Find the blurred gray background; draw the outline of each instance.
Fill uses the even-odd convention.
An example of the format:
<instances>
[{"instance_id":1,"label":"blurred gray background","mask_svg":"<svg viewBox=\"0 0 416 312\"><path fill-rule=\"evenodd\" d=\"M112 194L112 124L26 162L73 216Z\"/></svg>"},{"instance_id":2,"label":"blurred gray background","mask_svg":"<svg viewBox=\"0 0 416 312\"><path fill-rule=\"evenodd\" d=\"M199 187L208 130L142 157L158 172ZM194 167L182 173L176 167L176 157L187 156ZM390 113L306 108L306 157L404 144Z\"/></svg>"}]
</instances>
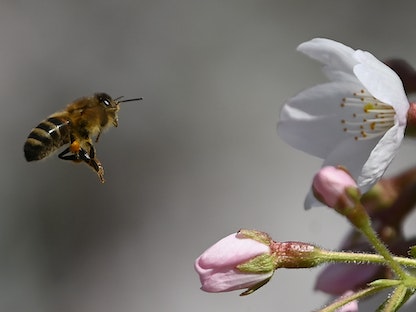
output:
<instances>
[{"instance_id":1,"label":"blurred gray background","mask_svg":"<svg viewBox=\"0 0 416 312\"><path fill-rule=\"evenodd\" d=\"M350 226L341 217L324 208L304 212L303 201L313 174L321 166L319 160L292 149L279 139L275 131L280 107L285 100L303 89L325 80L317 64L295 51L297 44L319 36L335 39L353 47L368 50L380 58L401 57L416 65L415 1L220 1L157 1L92 1L3 1L0 5L0 83L1 122L0 295L0 311L78 311L261 311L307 311L320 307L329 297L313 290L315 277L320 270L279 270L270 283L251 296L240 298L237 292L216 295L202 292L192 264L195 258L217 240L243 227L267 231L276 240L298 240L316 243L328 248L336 248ZM107 181L103 186L89 167L61 161L55 156L40 162L28 163L24 160L22 148L27 135L40 121L78 97L92 94L102 90L114 96L143 97L142 103L123 103L119 115L119 127L103 135L96 147L105 168ZM413 164L414 144L405 143L389 172L396 172ZM406 226L409 233L414 232L415 223L410 220Z\"/></svg>"}]
</instances>

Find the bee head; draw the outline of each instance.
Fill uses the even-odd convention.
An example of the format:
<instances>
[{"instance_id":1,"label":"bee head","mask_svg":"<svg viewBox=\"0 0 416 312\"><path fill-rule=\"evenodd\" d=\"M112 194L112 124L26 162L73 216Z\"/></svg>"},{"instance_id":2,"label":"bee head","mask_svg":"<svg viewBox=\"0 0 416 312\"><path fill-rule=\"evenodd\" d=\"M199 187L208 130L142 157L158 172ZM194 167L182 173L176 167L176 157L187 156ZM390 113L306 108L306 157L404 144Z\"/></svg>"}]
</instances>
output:
<instances>
[{"instance_id":1,"label":"bee head","mask_svg":"<svg viewBox=\"0 0 416 312\"><path fill-rule=\"evenodd\" d=\"M115 100L112 99L111 96L105 93L96 93L94 96L100 104L101 105L106 109L116 109L118 106L119 102Z\"/></svg>"},{"instance_id":2,"label":"bee head","mask_svg":"<svg viewBox=\"0 0 416 312\"><path fill-rule=\"evenodd\" d=\"M117 113L119 110L119 104L124 102L137 101L142 100L142 98L136 98L124 100L119 100L123 97L119 97L114 99L109 95L106 93L95 93L94 96L96 100L100 106L103 110L100 112L104 114L104 116L102 122L101 121L102 126L107 125L109 120L113 120L112 121L113 126L117 127L118 123L118 118Z\"/></svg>"},{"instance_id":3,"label":"bee head","mask_svg":"<svg viewBox=\"0 0 416 312\"><path fill-rule=\"evenodd\" d=\"M118 106L120 103L133 101L138 101L143 99L141 97L137 98L122 100L123 96L114 99L113 100L111 96L105 93L96 93L95 96L98 101L103 107L107 109L111 108L113 109L118 108Z\"/></svg>"}]
</instances>

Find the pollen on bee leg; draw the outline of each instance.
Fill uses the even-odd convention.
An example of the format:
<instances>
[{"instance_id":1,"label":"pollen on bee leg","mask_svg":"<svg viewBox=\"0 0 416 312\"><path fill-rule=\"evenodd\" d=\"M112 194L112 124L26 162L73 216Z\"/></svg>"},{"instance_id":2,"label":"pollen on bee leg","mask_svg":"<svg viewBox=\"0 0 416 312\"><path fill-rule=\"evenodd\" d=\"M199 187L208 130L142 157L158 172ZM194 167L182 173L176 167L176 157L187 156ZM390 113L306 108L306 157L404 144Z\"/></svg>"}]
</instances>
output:
<instances>
[{"instance_id":1,"label":"pollen on bee leg","mask_svg":"<svg viewBox=\"0 0 416 312\"><path fill-rule=\"evenodd\" d=\"M70 146L69 148L71 153L77 154L80 150L81 149L80 144L78 141L73 141Z\"/></svg>"}]
</instances>

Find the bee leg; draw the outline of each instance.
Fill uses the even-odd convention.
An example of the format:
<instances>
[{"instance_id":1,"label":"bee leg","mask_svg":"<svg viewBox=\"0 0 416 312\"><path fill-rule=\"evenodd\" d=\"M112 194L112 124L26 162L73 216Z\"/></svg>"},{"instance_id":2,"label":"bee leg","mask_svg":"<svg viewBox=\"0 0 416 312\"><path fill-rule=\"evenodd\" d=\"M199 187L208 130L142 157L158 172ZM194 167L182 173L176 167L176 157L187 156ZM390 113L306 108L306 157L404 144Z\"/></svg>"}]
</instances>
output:
<instances>
[{"instance_id":1,"label":"bee leg","mask_svg":"<svg viewBox=\"0 0 416 312\"><path fill-rule=\"evenodd\" d=\"M82 161L80 154L80 152L82 149L79 142L78 141L71 138L72 141L71 142L70 146L68 147L64 150L58 155L59 158L65 160L70 160L75 162L79 162ZM68 155L65 155L69 153L72 153Z\"/></svg>"},{"instance_id":2,"label":"bee leg","mask_svg":"<svg viewBox=\"0 0 416 312\"><path fill-rule=\"evenodd\" d=\"M101 131L100 131L97 136L95 140L96 144L97 143L101 134ZM92 148L93 148L93 147L92 146Z\"/></svg>"},{"instance_id":3,"label":"bee leg","mask_svg":"<svg viewBox=\"0 0 416 312\"><path fill-rule=\"evenodd\" d=\"M70 152L71 152L70 148L68 147L59 154L58 157L63 160L69 160L77 162L81 161L81 160L78 154L74 154L74 153L68 155L64 155L69 153Z\"/></svg>"},{"instance_id":4,"label":"bee leg","mask_svg":"<svg viewBox=\"0 0 416 312\"><path fill-rule=\"evenodd\" d=\"M75 153L74 153L67 155L65 155L71 152L70 146L64 150L58 155L59 158L65 160L69 160L77 162L79 162L83 161L94 169L97 173L101 182L103 183L105 182L104 175L104 170L99 160L94 157L95 156L95 152L96 151L92 150L92 156L85 150L83 148L79 148L79 150Z\"/></svg>"},{"instance_id":5,"label":"bee leg","mask_svg":"<svg viewBox=\"0 0 416 312\"><path fill-rule=\"evenodd\" d=\"M90 150L88 154L84 149L80 149L83 151L80 155L82 160L84 161L95 170L101 182L103 183L105 182L104 175L104 169L100 161L96 158L95 157L95 149L92 144L88 144L90 145Z\"/></svg>"}]
</instances>

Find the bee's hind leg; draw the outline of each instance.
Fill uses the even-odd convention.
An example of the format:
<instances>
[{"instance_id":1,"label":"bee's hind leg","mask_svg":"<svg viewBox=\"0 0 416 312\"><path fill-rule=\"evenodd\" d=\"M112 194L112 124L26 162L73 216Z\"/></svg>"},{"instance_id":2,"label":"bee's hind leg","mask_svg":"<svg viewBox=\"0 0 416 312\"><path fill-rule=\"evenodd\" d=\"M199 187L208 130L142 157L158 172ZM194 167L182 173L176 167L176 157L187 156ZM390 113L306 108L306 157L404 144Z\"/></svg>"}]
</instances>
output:
<instances>
[{"instance_id":1,"label":"bee's hind leg","mask_svg":"<svg viewBox=\"0 0 416 312\"><path fill-rule=\"evenodd\" d=\"M89 153L85 150L83 148L79 148L77 152L75 154L70 146L61 152L58 156L60 159L73 161L75 162L79 162L83 161L95 170L101 182L103 183L105 182L104 175L104 171L103 167L98 159L95 158L95 151L93 147L91 145L90 153ZM72 154L67 154L70 153Z\"/></svg>"},{"instance_id":2,"label":"bee's hind leg","mask_svg":"<svg viewBox=\"0 0 416 312\"><path fill-rule=\"evenodd\" d=\"M78 141L74 140L73 140L70 145L70 146L64 149L58 156L60 159L73 161L76 162L85 161L85 159L83 159L83 154L85 154L85 152L81 147Z\"/></svg>"},{"instance_id":3,"label":"bee's hind leg","mask_svg":"<svg viewBox=\"0 0 416 312\"><path fill-rule=\"evenodd\" d=\"M84 149L82 149L81 158L84 161L95 170L101 182L103 183L105 182L104 175L104 169L101 163L95 156L95 149L93 145L89 143L90 147L90 150L88 154Z\"/></svg>"},{"instance_id":4,"label":"bee's hind leg","mask_svg":"<svg viewBox=\"0 0 416 312\"><path fill-rule=\"evenodd\" d=\"M72 152L69 147L65 149L57 156L61 159L64 160L68 160L78 162L83 161L79 158L81 157L77 154L72 153ZM70 153L71 151L71 154L67 155L66 154Z\"/></svg>"}]
</instances>

